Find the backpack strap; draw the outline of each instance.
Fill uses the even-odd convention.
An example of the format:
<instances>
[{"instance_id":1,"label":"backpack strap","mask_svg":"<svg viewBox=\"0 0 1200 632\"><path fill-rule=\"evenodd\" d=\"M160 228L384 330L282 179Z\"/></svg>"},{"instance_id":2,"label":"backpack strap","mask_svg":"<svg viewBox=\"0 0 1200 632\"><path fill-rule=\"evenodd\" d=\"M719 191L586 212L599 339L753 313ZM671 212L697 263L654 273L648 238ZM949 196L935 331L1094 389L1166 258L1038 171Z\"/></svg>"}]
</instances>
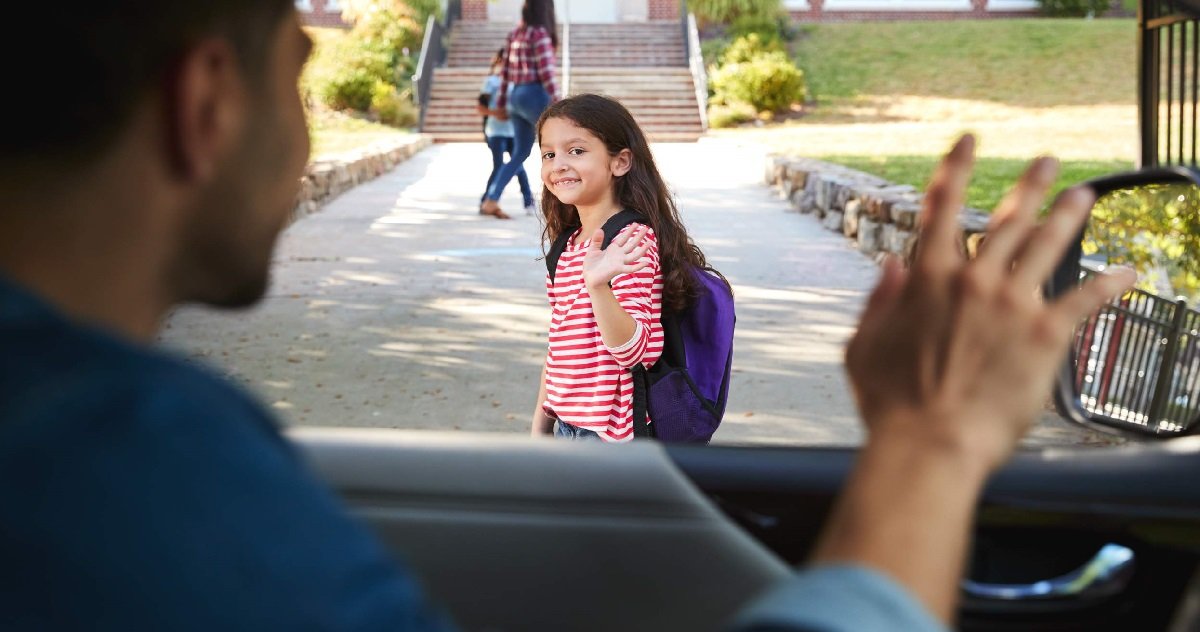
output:
<instances>
[{"instance_id":1,"label":"backpack strap","mask_svg":"<svg viewBox=\"0 0 1200 632\"><path fill-rule=\"evenodd\" d=\"M607 248L612 241L624 228L633 223L648 223L644 216L636 211L626 209L619 212L607 220L603 226L604 238L601 248ZM548 273L552 283L555 276L557 264L568 243L573 232L564 231L554 241L545 259Z\"/></svg>"}]
</instances>

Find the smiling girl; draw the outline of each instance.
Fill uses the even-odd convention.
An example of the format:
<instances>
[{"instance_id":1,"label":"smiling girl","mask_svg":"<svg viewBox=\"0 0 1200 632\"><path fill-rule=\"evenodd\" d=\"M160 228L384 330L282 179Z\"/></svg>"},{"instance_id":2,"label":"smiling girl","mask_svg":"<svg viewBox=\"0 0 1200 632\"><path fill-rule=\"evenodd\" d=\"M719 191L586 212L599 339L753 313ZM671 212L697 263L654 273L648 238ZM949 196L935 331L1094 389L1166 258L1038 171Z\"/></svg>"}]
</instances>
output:
<instances>
[{"instance_id":1,"label":"smiling girl","mask_svg":"<svg viewBox=\"0 0 1200 632\"><path fill-rule=\"evenodd\" d=\"M707 267L703 253L690 241L666 186L654 162L645 136L627 109L615 100L587 93L559 101L545 111L536 125L542 160L541 174L545 189L541 207L546 220L544 242L552 245L562 234L571 235L552 275L547 275L547 290L552 309L547 355L531 429L533 436L553 433L560 437L621 442L633 439L633 380L629 370L640 363L648 369L659 359L663 349L662 310L684 310L701 291L689 266ZM633 211L642 217L622 230L605 249L603 224L622 210Z\"/></svg>"}]
</instances>

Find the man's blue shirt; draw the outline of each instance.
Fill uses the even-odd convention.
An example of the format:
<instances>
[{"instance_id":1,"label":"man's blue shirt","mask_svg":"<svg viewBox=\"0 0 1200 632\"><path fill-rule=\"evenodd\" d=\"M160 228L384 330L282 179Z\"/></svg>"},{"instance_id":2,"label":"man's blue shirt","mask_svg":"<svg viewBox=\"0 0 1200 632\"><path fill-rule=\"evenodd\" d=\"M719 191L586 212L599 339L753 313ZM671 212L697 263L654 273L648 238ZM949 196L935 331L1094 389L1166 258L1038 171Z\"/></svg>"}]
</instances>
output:
<instances>
[{"instance_id":1,"label":"man's blue shirt","mask_svg":"<svg viewBox=\"0 0 1200 632\"><path fill-rule=\"evenodd\" d=\"M163 352L129 343L99 330L71 322L32 295L0 279L0 555L0 628L175 629L224 630L342 629L435 630L450 626L426 605L417 585L305 467L263 408L223 380Z\"/></svg>"}]
</instances>

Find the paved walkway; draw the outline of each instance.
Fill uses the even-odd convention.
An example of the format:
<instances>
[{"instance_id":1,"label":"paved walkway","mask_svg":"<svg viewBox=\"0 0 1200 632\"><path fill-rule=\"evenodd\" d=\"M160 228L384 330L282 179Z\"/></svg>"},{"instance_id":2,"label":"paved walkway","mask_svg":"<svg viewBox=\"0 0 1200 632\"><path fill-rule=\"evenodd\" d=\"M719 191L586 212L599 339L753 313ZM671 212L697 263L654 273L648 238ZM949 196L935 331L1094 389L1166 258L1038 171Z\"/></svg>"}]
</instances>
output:
<instances>
[{"instance_id":1,"label":"paved walkway","mask_svg":"<svg viewBox=\"0 0 1200 632\"><path fill-rule=\"evenodd\" d=\"M452 144L431 147L383 177L355 189L286 230L276 254L273 285L268 297L252 311L231 314L187 307L170 317L163 342L217 365L269 401L285 421L291 424L443 429L512 433L526 433L537 389L549 312L544 293L539 220L525 215L506 222L476 215L475 208L491 162L482 144ZM708 138L697 144L657 144L654 154L671 186L676 190L686 224L713 264L733 282L739 311L730 406L716 442L853 445L862 439L841 367L842 349L877 270L840 236L822 229L814 219L796 214L761 184L763 150ZM1072 443L1083 439L1073 427L1047 421L1037 434L1036 443ZM521 210L514 182L502 204L509 212ZM527 164L536 183L536 158Z\"/></svg>"}]
</instances>

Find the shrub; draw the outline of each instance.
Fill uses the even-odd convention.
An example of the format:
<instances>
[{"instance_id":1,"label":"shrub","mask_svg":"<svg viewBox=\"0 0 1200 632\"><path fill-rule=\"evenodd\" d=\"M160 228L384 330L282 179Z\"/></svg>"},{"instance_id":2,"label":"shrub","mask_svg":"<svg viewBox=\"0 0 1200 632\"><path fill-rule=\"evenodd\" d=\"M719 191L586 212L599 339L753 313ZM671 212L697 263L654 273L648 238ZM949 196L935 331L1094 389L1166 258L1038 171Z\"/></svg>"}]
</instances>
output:
<instances>
[{"instance_id":1,"label":"shrub","mask_svg":"<svg viewBox=\"0 0 1200 632\"><path fill-rule=\"evenodd\" d=\"M766 39L755 33L752 33L738 38L725 48L719 59L722 65L748 62L764 54L778 53L782 54L786 51L780 39Z\"/></svg>"},{"instance_id":2,"label":"shrub","mask_svg":"<svg viewBox=\"0 0 1200 632\"><path fill-rule=\"evenodd\" d=\"M321 52L318 59L314 59L315 68L311 83L318 99L327 106L334 109L349 109L366 112L370 106L375 87L378 81L390 82L393 73L388 55L364 45L362 41L352 37L347 37L337 41Z\"/></svg>"},{"instance_id":3,"label":"shrub","mask_svg":"<svg viewBox=\"0 0 1200 632\"><path fill-rule=\"evenodd\" d=\"M738 19L746 17L774 18L781 14L782 10L781 0L693 0L687 5L702 24L729 24Z\"/></svg>"},{"instance_id":4,"label":"shrub","mask_svg":"<svg viewBox=\"0 0 1200 632\"><path fill-rule=\"evenodd\" d=\"M714 67L719 64L731 42L729 39L719 37L701 41L701 52L706 67Z\"/></svg>"},{"instance_id":5,"label":"shrub","mask_svg":"<svg viewBox=\"0 0 1200 632\"><path fill-rule=\"evenodd\" d=\"M744 103L733 103L726 105L713 105L708 110L708 120L710 127L718 128L734 127L754 120L758 117L754 106Z\"/></svg>"},{"instance_id":6,"label":"shrub","mask_svg":"<svg viewBox=\"0 0 1200 632\"><path fill-rule=\"evenodd\" d=\"M727 105L737 103L749 104L758 112L780 112L805 99L806 90L803 72L792 63L783 52L774 51L754 54L748 60L728 62L710 74L710 79L714 103Z\"/></svg>"},{"instance_id":7,"label":"shrub","mask_svg":"<svg viewBox=\"0 0 1200 632\"><path fill-rule=\"evenodd\" d=\"M380 122L397 127L410 127L415 125L417 121L417 112L407 91L397 91L395 87L383 81L378 81L373 88L370 104L370 112L376 116Z\"/></svg>"},{"instance_id":8,"label":"shrub","mask_svg":"<svg viewBox=\"0 0 1200 632\"><path fill-rule=\"evenodd\" d=\"M1092 15L1099 15L1111 8L1112 0L1038 0L1041 12L1045 15L1055 17L1082 17Z\"/></svg>"},{"instance_id":9,"label":"shrub","mask_svg":"<svg viewBox=\"0 0 1200 632\"><path fill-rule=\"evenodd\" d=\"M750 35L757 35L763 42L781 42L787 38L784 31L781 18L777 16L757 16L749 15L735 19L726 31L727 35L734 39Z\"/></svg>"}]
</instances>

